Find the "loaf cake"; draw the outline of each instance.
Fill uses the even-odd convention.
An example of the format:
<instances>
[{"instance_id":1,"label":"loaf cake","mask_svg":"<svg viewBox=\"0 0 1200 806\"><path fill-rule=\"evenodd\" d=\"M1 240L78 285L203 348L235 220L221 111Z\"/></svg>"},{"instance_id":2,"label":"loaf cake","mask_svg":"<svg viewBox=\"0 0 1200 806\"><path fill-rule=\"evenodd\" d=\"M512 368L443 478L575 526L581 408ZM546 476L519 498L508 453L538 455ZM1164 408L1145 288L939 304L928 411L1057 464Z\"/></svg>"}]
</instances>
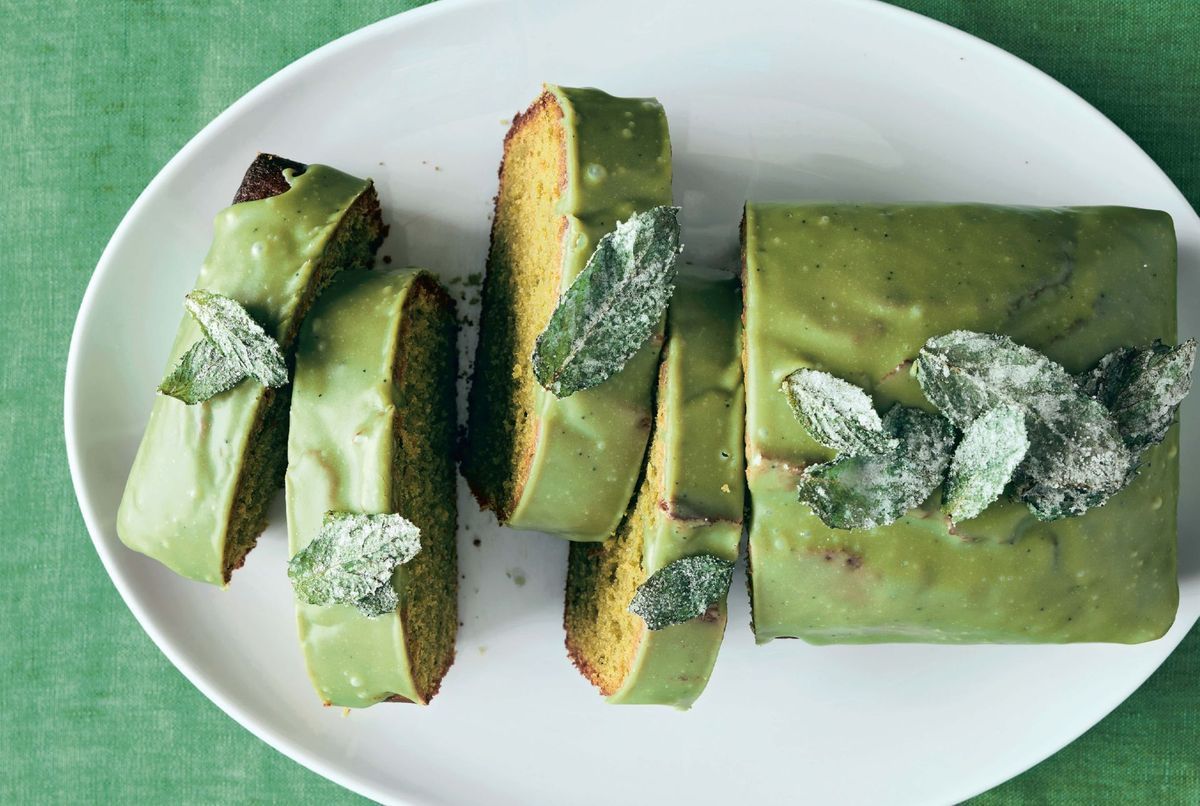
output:
<instances>
[{"instance_id":1,"label":"loaf cake","mask_svg":"<svg viewBox=\"0 0 1200 806\"><path fill-rule=\"evenodd\" d=\"M118 535L127 546L155 558L186 578L226 585L265 527L267 504L284 479L289 387L268 388L249 380L194 406L164 395L157 396L123 494L117 520ZM343 269L368 269L385 232L373 183L322 165L305 165L265 154L253 161L230 207L216 215L213 240L195 287L236 299L288 355L307 310L331 279ZM195 320L185 315L169 354L168 373L203 335Z\"/></svg>"},{"instance_id":2,"label":"loaf cake","mask_svg":"<svg viewBox=\"0 0 1200 806\"><path fill-rule=\"evenodd\" d=\"M881 414L894 403L931 409L909 367L927 340L958 329L1007 336L1048 356L1074 374L1089 370L1110 351L1176 336L1176 243L1171 218L1163 212L1115 207L1040 209L969 205L750 204L746 206L743 227L747 479L753 514L748 537L754 631L759 642L794 636L814 643L929 642L1143 642L1162 636L1174 620L1178 599L1176 572L1177 426L1144 455L1137 479L1103 505L1076 517L1041 521L1022 503L1001 499L971 520L953 525L939 511L937 494L890 525L854 530L829 528L797 496L797 479L806 467L833 457L795 419L779 386L797 368L816 368L866 389Z\"/></svg>"},{"instance_id":3,"label":"loaf cake","mask_svg":"<svg viewBox=\"0 0 1200 806\"><path fill-rule=\"evenodd\" d=\"M317 303L300 333L291 406L286 492L290 552L295 556L319 533L326 512L398 513L420 528L420 552L409 562L398 567L391 578L399 603L393 611L372 618L345 604L319 605L297 602L299 631L310 678L325 703L354 708L388 700L428 703L454 658L457 615L455 434L456 332L453 302L430 274L415 268L343 275Z\"/></svg>"},{"instance_id":4,"label":"loaf cake","mask_svg":"<svg viewBox=\"0 0 1200 806\"><path fill-rule=\"evenodd\" d=\"M614 537L602 543L572 543L570 551L564 620L568 653L581 672L613 703L662 704L686 709L700 695L709 679L727 622L724 597L701 617L653 631L628 609L635 590L655 572L678 559L703 553L735 561L742 530L743 490L743 401L740 330L740 299L736 279L681 276L668 315L667 339L660 366L654 429L644 473L635 498Z\"/></svg>"},{"instance_id":5,"label":"loaf cake","mask_svg":"<svg viewBox=\"0 0 1200 806\"><path fill-rule=\"evenodd\" d=\"M547 86L539 99L515 119L506 137L482 299L481 328L469 401L468 440L462 469L481 505L494 511L501 523L517 528L548 531L573 540L603 540L616 528L633 492L649 436L654 375L661 346L661 327L617 374L600 385L560 399L538 385L530 365L535 342L558 302L603 237L632 214L671 202L671 157L667 123L661 106L653 99L617 98L597 90Z\"/></svg>"}]
</instances>

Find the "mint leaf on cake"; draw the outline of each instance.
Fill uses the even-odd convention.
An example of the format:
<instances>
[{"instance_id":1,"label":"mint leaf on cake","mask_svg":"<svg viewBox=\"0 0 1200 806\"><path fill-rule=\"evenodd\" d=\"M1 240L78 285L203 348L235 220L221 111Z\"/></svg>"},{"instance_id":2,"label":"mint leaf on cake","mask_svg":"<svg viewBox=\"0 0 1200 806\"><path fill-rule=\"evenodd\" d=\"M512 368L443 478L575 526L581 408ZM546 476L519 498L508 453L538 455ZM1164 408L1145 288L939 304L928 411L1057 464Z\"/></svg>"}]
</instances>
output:
<instances>
[{"instance_id":1,"label":"mint leaf on cake","mask_svg":"<svg viewBox=\"0 0 1200 806\"><path fill-rule=\"evenodd\" d=\"M393 611L399 603L391 582L395 568L413 559L421 550L420 529L398 514L361 514L331 512L326 515L318 536L290 560L288 567L288 576L299 599L311 605L351 605L370 618Z\"/></svg>"},{"instance_id":2,"label":"mint leaf on cake","mask_svg":"<svg viewBox=\"0 0 1200 806\"><path fill-rule=\"evenodd\" d=\"M253 378L265 387L276 388L288 382L287 368L281 347L246 311L235 299L219 294L202 290L194 290L185 297L184 306L200 326L203 335L181 358L175 368L159 385L158 392L178 399L189 405L203 402L237 385L247 378Z\"/></svg>"},{"instance_id":3,"label":"mint leaf on cake","mask_svg":"<svg viewBox=\"0 0 1200 806\"><path fill-rule=\"evenodd\" d=\"M157 391L191 405L203 402L234 387L246 378L245 374L226 360L213 342L206 337L194 343L181 358L175 369L160 383Z\"/></svg>"},{"instance_id":4,"label":"mint leaf on cake","mask_svg":"<svg viewBox=\"0 0 1200 806\"><path fill-rule=\"evenodd\" d=\"M1119 348L1103 357L1096 367L1080 380L1085 393L1097 400L1110 410L1128 447L1139 454L1165 437L1180 404L1190 390L1197 345L1195 339L1190 339L1172 348L1157 340L1146 348Z\"/></svg>"},{"instance_id":5,"label":"mint leaf on cake","mask_svg":"<svg viewBox=\"0 0 1200 806\"><path fill-rule=\"evenodd\" d=\"M954 523L975 518L1000 497L1020 462L1025 458L1029 445L1023 412L1015 406L1002 406L986 412L967 426L953 455L943 495L942 510Z\"/></svg>"},{"instance_id":6,"label":"mint leaf on cake","mask_svg":"<svg viewBox=\"0 0 1200 806\"><path fill-rule=\"evenodd\" d=\"M677 207L659 206L633 215L601 239L585 266L561 298L546 327L536 341L532 357L534 376L543 387L560 398L598 385L619 372L655 330L673 294L676 275L676 259L681 249Z\"/></svg>"},{"instance_id":7,"label":"mint leaf on cake","mask_svg":"<svg viewBox=\"0 0 1200 806\"><path fill-rule=\"evenodd\" d=\"M828 526L839 529L869 529L890 524L927 499L943 481L954 448L955 429L944 417L917 409L896 405L886 414L882 422L884 432L895 440L895 447L883 452L839 457L831 462L809 466L803 471L798 487L799 500L807 505Z\"/></svg>"},{"instance_id":8,"label":"mint leaf on cake","mask_svg":"<svg viewBox=\"0 0 1200 806\"><path fill-rule=\"evenodd\" d=\"M711 554L701 554L676 560L659 569L638 587L629 605L629 611L642 617L648 629L653 631L692 620L703 615L726 596L731 583L734 563Z\"/></svg>"},{"instance_id":9,"label":"mint leaf on cake","mask_svg":"<svg viewBox=\"0 0 1200 806\"><path fill-rule=\"evenodd\" d=\"M992 408L1012 405L1024 412L1029 443L1028 455L1016 471L1015 493L1039 519L1048 520L1079 515L1102 504L1126 484L1134 461L1110 412L1096 400L1084 394L1074 378L1063 367L1036 351L1018 344L1006 336L966 331L956 331L927 340L916 361L917 378L927 398L961 430Z\"/></svg>"},{"instance_id":10,"label":"mint leaf on cake","mask_svg":"<svg viewBox=\"0 0 1200 806\"><path fill-rule=\"evenodd\" d=\"M897 440L884 432L882 421L873 406L871 398L861 388L825 372L802 368L791 373L784 379L782 387L792 411L814 440L826 447L848 456L883 452L896 448Z\"/></svg>"},{"instance_id":11,"label":"mint leaf on cake","mask_svg":"<svg viewBox=\"0 0 1200 806\"><path fill-rule=\"evenodd\" d=\"M185 297L185 308L195 319L204 333L231 365L264 386L272 388L287 384L287 370L282 351L277 341L266 333L263 329L236 300L224 295L202 290L194 290Z\"/></svg>"}]
</instances>

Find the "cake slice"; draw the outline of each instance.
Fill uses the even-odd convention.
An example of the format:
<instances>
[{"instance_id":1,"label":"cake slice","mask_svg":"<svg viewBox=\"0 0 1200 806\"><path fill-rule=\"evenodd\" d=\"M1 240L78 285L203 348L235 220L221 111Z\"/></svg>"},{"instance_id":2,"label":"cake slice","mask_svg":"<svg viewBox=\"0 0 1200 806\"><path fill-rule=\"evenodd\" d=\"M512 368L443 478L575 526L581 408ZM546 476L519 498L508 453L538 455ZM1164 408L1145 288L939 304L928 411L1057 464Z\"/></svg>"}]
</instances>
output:
<instances>
[{"instance_id":1,"label":"cake slice","mask_svg":"<svg viewBox=\"0 0 1200 806\"><path fill-rule=\"evenodd\" d=\"M227 583L266 526L266 509L274 493L282 485L286 459L287 413L290 387L268 388L249 380L194 406L164 395L157 397L127 482L117 517L118 534L126 546L153 557L184 577L220 585ZM262 153L251 165L230 206L216 216L213 242L200 271L195 288L226 295L241 304L289 356L298 330L309 308L328 282L343 269L369 269L385 232L373 183L322 165L305 165ZM185 314L170 352L167 373L203 335L198 324Z\"/></svg>"},{"instance_id":2,"label":"cake slice","mask_svg":"<svg viewBox=\"0 0 1200 806\"><path fill-rule=\"evenodd\" d=\"M881 414L895 402L931 409L909 367L927 340L958 329L1005 335L1058 361L1071 373L1084 372L1113 349L1176 339L1176 244L1171 218L1163 212L1113 207L1038 209L967 205L750 204L743 221L747 474L753 513L748 540L754 627L758 641L797 636L813 643L902 641L1023 643L1093 641L1132 643L1158 638L1172 625L1178 602L1176 571L1177 427L1145 455L1139 477L1105 504L1078 517L1039 521L1024 504L1001 499L970 520L953 525L939 511L937 495L890 525L852 531L828 527L797 496L797 479L806 466L833 458L795 419L779 386L797 368L819 369L866 389Z\"/></svg>"},{"instance_id":3,"label":"cake slice","mask_svg":"<svg viewBox=\"0 0 1200 806\"><path fill-rule=\"evenodd\" d=\"M653 631L628 609L637 587L665 565L685 557L708 553L729 561L736 560L742 528L743 496L743 396L741 367L740 298L736 280L681 276L668 315L667 340L660 366L655 424L644 474L633 503L613 538L602 543L573 543L570 548L564 620L568 653L578 668L613 703L660 704L688 708L707 685L727 623L724 597L701 617Z\"/></svg>"},{"instance_id":4,"label":"cake slice","mask_svg":"<svg viewBox=\"0 0 1200 806\"><path fill-rule=\"evenodd\" d=\"M346 604L315 605L298 602L299 632L311 680L323 702L356 708L384 700L429 703L453 660L457 622L456 503L455 439L456 329L453 301L429 273L415 269L346 274L318 302L302 330L297 354L290 422L286 492L290 554L295 555L317 536L326 512L398 513L420 528L420 552L409 562L398 567L390 580L400 602L394 610L373 618Z\"/></svg>"},{"instance_id":5,"label":"cake slice","mask_svg":"<svg viewBox=\"0 0 1200 806\"><path fill-rule=\"evenodd\" d=\"M583 268L601 238L632 214L671 202L671 154L666 120L661 106L653 99L617 98L597 90L547 86L541 97L515 119L506 138L482 298L481 328L469 401L468 441L462 469L477 499L506 525L555 533L574 540L603 540L615 530L633 492L649 435L654 375L661 343L661 327L620 372L600 385L559 400L536 383L531 361L535 340L546 326L559 298Z\"/></svg>"}]
</instances>

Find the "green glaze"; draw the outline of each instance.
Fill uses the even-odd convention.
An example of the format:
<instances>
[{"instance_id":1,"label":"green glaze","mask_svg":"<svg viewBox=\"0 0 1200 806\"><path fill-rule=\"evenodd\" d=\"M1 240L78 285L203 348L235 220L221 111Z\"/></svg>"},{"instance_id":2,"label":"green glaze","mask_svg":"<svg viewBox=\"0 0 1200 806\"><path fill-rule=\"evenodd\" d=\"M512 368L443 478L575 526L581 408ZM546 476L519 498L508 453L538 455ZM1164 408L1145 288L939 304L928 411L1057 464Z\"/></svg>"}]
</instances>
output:
<instances>
[{"instance_id":1,"label":"green glaze","mask_svg":"<svg viewBox=\"0 0 1200 806\"><path fill-rule=\"evenodd\" d=\"M653 507L652 522L643 527L643 567L646 577L679 558L706 553L735 561L742 530L744 476L743 447L744 400L741 368L740 297L736 280L681 276L668 316L668 340L664 351L659 390L660 419L653 449L661 467L660 488L640 493L657 495L664 506ZM664 704L687 709L703 691L713 668L726 625L725 600L721 601L715 618L701 618L655 631L644 631L628 676L607 701L625 704Z\"/></svg>"},{"instance_id":2,"label":"green glaze","mask_svg":"<svg viewBox=\"0 0 1200 806\"><path fill-rule=\"evenodd\" d=\"M749 537L754 627L759 642L792 635L814 643L902 641L957 642L1140 642L1160 637L1174 620L1178 599L1176 572L1177 429L1148 454L1142 476L1103 507L1076 518L1039 523L1023 504L1000 502L951 531L936 496L891 526L856 532L829 529L796 499L795 478L807 463L829 460L831 453L813 442L791 413L779 387L784 375L801 366L825 370L868 389L881 411L896 401L929 407L907 367L927 338L958 328L1006 334L1080 373L1117 346L1176 340L1176 245L1171 218L1163 212L1122 208L1027 209L968 205L873 206L748 204L744 225L748 483L754 511Z\"/></svg>"},{"instance_id":3,"label":"green glaze","mask_svg":"<svg viewBox=\"0 0 1200 806\"><path fill-rule=\"evenodd\" d=\"M540 387L536 387L537 443L529 475L507 524L513 527L551 532L573 540L598 542L614 532L633 493L648 440L655 372L661 345L661 328L619 373L600 385L561 400ZM666 118L661 106L652 99L617 98L595 89L576 89L548 86L562 109L566 141L567 184L560 209L567 222L563 254L561 289L565 290L583 268L600 239L635 212L671 203L671 150Z\"/></svg>"},{"instance_id":4,"label":"green glaze","mask_svg":"<svg viewBox=\"0 0 1200 806\"><path fill-rule=\"evenodd\" d=\"M126 485L117 518L118 535L128 547L153 557L185 577L220 585L224 583L222 563L231 508L266 389L250 380L205 402L190 406L169 396L157 396ZM240 302L271 336L281 341L294 329L296 308L309 292L315 268L331 236L349 207L371 184L323 165L312 165L301 175L289 178L293 186L283 194L227 207L215 219L213 240L195 287L223 294ZM167 373L202 334L197 323L185 314L167 360Z\"/></svg>"},{"instance_id":5,"label":"green glaze","mask_svg":"<svg viewBox=\"0 0 1200 806\"><path fill-rule=\"evenodd\" d=\"M371 514L393 512L395 399L392 380L399 339L399 326L409 290L420 269L345 274L322 296L305 323L299 341L290 418L286 496L290 556L294 556L318 535L327 510ZM329 704L347 707L367 706L397 694L415 702L422 701L413 680L403 624L398 611L370 619L351 605L318 606L297 602L299 633L310 677L320 697ZM404 566L399 566L393 580L402 605L407 591Z\"/></svg>"}]
</instances>

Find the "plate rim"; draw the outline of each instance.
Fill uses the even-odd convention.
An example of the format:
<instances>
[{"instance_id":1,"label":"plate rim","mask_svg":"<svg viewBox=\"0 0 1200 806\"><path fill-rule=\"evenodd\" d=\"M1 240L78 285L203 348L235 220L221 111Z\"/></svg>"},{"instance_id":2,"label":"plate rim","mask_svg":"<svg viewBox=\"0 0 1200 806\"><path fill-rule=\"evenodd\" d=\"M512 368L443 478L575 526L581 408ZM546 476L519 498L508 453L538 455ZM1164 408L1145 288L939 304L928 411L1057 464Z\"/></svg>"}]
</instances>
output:
<instances>
[{"instance_id":1,"label":"plate rim","mask_svg":"<svg viewBox=\"0 0 1200 806\"><path fill-rule=\"evenodd\" d=\"M383 18L349 32L311 50L260 81L214 117L180 147L136 196L109 238L89 278L72 327L64 375L63 420L67 457L73 491L90 539L109 578L141 628L177 670L211 702L252 735L292 761L354 793L384 803L422 804L435 802L410 791L390 791L345 771L249 714L227 698L196 669L186 662L167 634L157 628L115 564L113 550L101 536L102 530L84 477L75 403L78 399L77 378L83 326L94 305L102 277L111 272L116 245L123 241L154 189L170 181L200 147L258 99L310 65L354 48L373 36L388 35L439 18L468 12L474 7L499 5L502 0L439 0ZM805 4L860 6L897 24L918 27L949 42L957 41L1000 62L1006 72L1032 80L1113 134L1142 161L1144 170L1153 173L1165 189L1170 187L1181 207L1192 214L1187 226L1200 232L1200 218L1175 183L1136 141L1093 105L1046 72L998 46L944 22L881 0L806 0L791 7L795 14ZM989 784L958 787L954 803L974 797L1020 775L1079 739L1130 697L1160 668L1200 619L1195 619L1176 635L1159 638L1165 654L1145 676L1134 675L1132 684L1118 687L1122 693L1097 708L1095 718L1082 719L1066 740L1052 739L1026 755L1026 761L999 770L1000 777L988 776Z\"/></svg>"}]
</instances>

